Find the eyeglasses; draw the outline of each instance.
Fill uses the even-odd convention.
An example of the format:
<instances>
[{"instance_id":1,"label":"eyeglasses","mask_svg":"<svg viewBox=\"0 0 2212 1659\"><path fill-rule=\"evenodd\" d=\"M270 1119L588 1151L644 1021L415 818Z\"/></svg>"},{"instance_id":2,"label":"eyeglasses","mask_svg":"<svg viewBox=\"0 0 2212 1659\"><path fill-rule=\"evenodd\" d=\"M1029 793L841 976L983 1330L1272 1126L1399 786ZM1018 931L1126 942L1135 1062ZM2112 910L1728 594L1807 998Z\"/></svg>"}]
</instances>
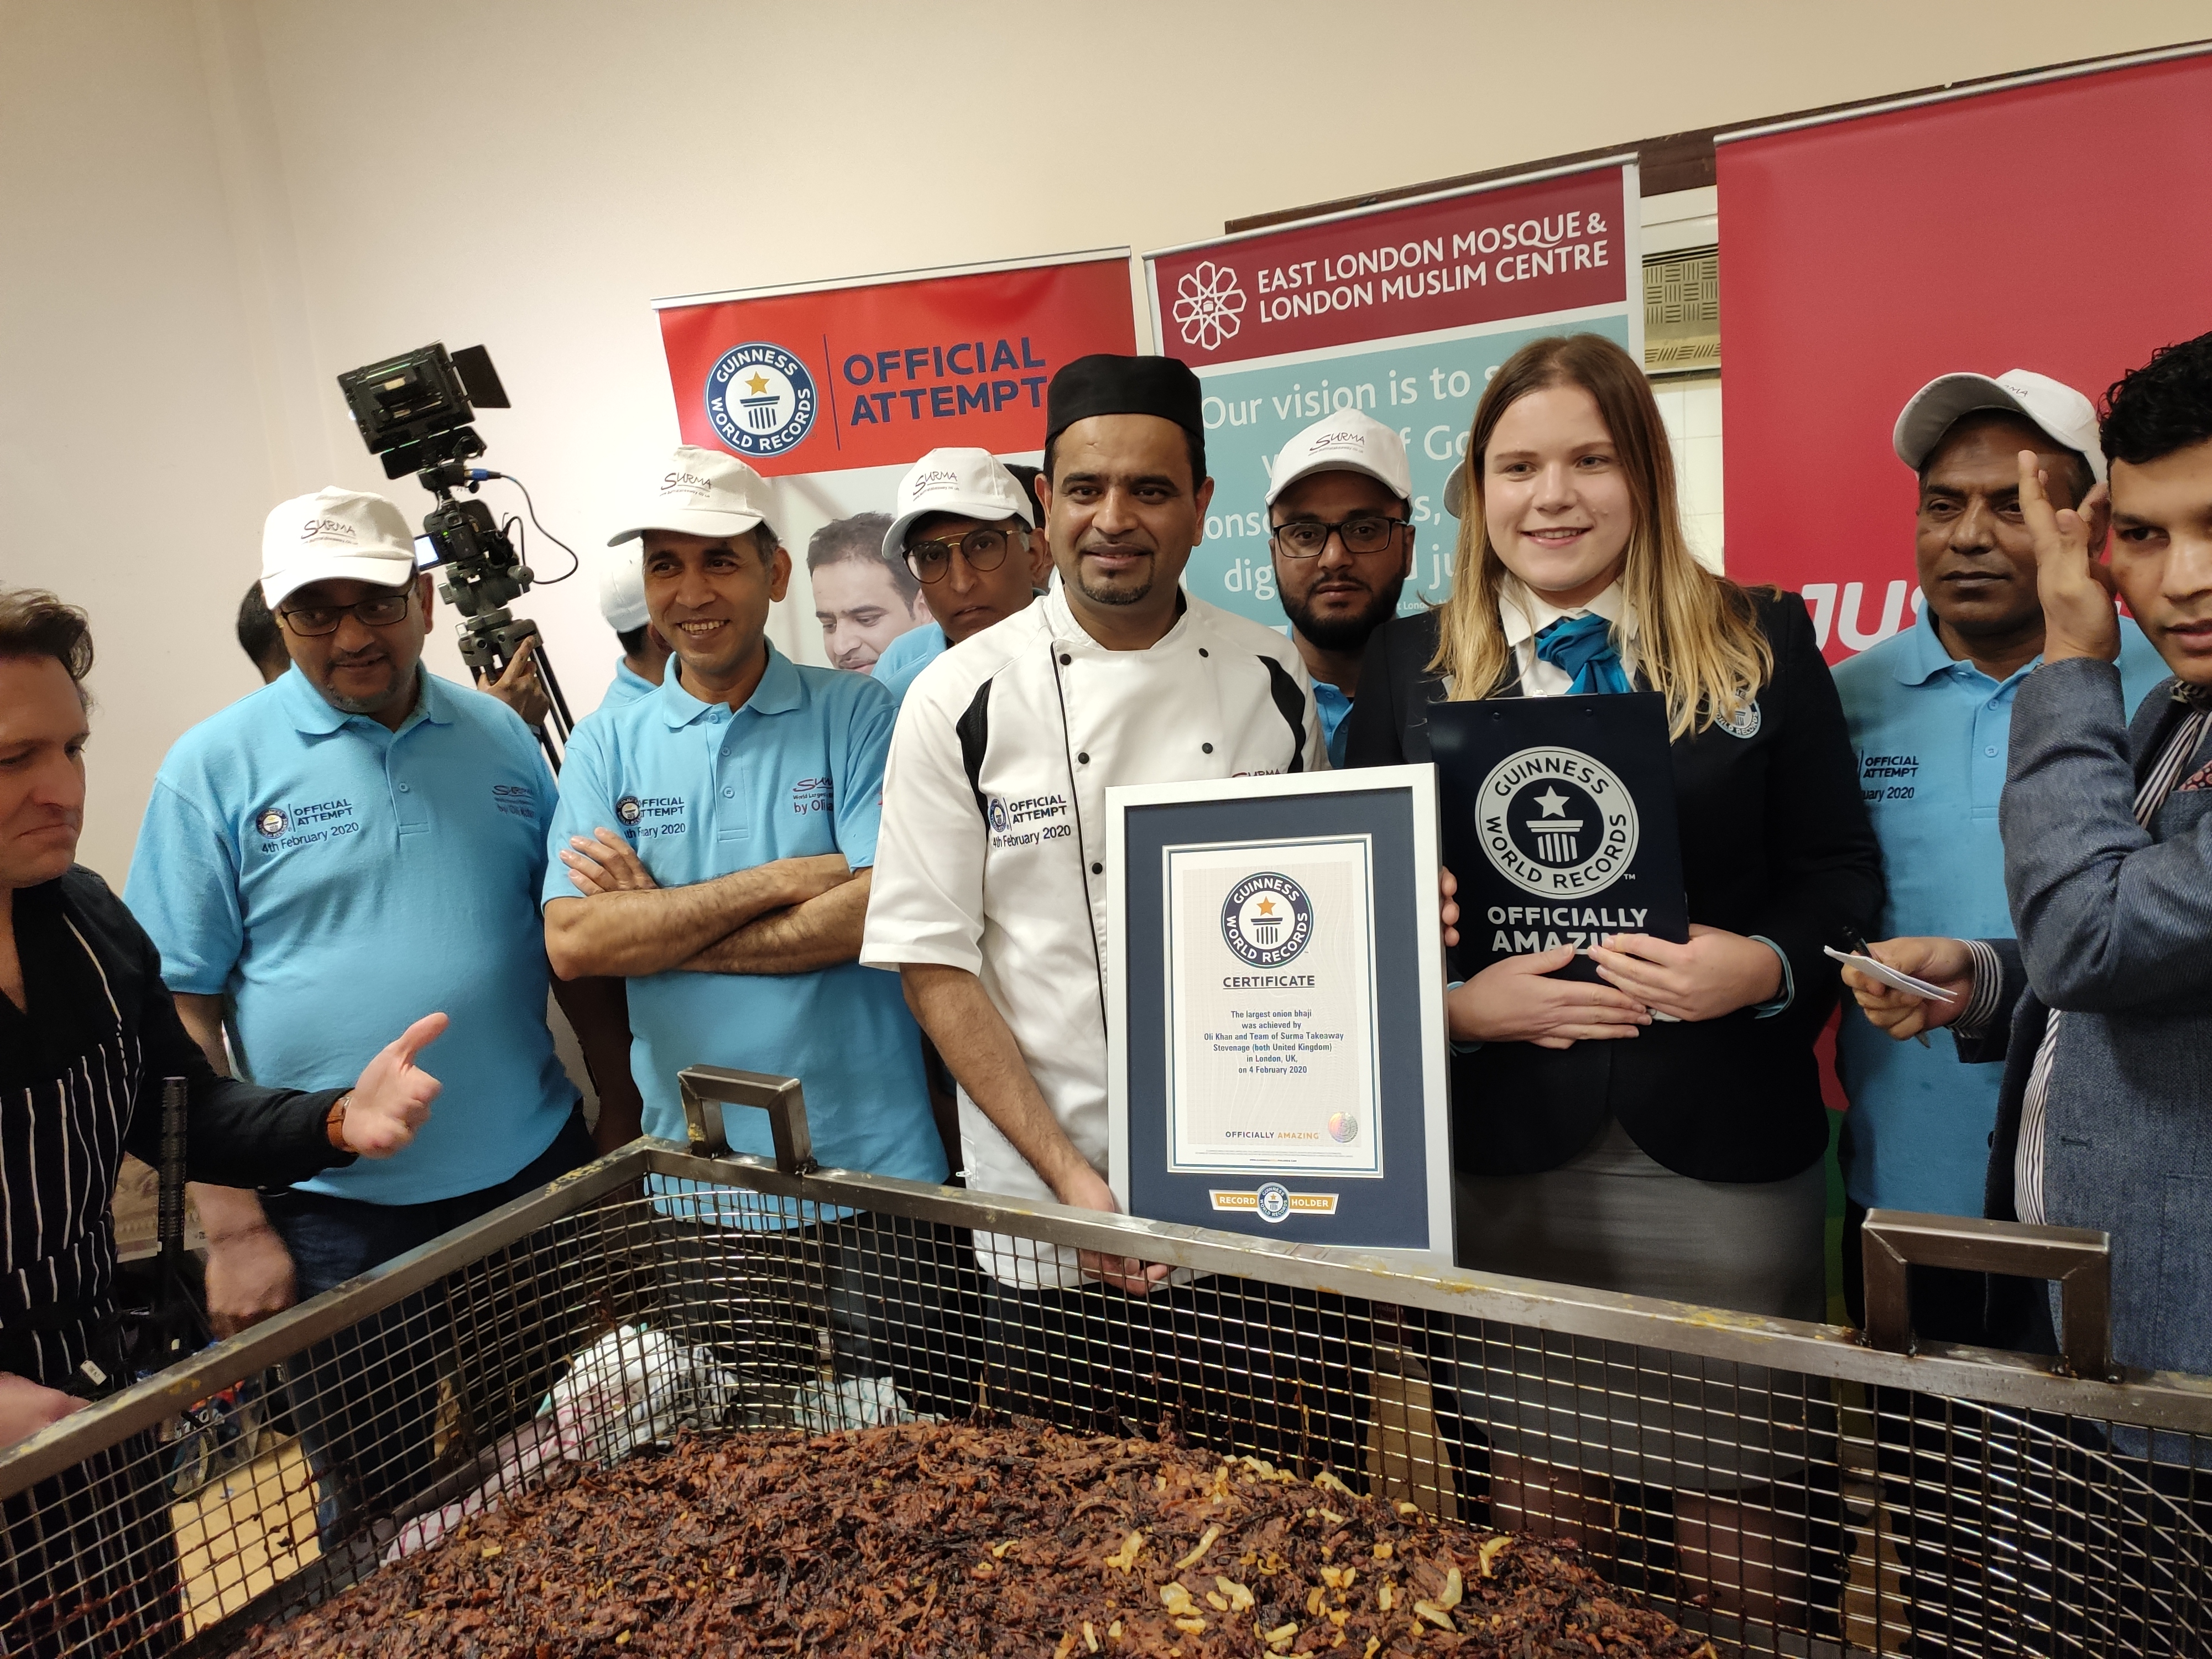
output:
<instances>
[{"instance_id":1,"label":"eyeglasses","mask_svg":"<svg viewBox=\"0 0 2212 1659\"><path fill-rule=\"evenodd\" d=\"M957 542L939 538L912 544L906 550L906 562L917 580L926 584L940 580L945 574L956 546L971 569L979 574L994 570L1004 562L1011 538L1006 531L990 526L969 531Z\"/></svg>"},{"instance_id":2,"label":"eyeglasses","mask_svg":"<svg viewBox=\"0 0 2212 1659\"><path fill-rule=\"evenodd\" d=\"M1295 559L1317 558L1323 553L1332 533L1339 537L1346 552L1354 556L1377 553L1389 549L1397 529L1409 526L1412 521L1376 514L1359 514L1334 524L1314 520L1300 520L1271 528L1271 540L1285 556Z\"/></svg>"},{"instance_id":3,"label":"eyeglasses","mask_svg":"<svg viewBox=\"0 0 2212 1659\"><path fill-rule=\"evenodd\" d=\"M293 633L305 638L333 634L349 613L368 628L389 627L407 617L414 592L411 586L395 592L379 595L349 606L307 606L281 610L277 614Z\"/></svg>"}]
</instances>

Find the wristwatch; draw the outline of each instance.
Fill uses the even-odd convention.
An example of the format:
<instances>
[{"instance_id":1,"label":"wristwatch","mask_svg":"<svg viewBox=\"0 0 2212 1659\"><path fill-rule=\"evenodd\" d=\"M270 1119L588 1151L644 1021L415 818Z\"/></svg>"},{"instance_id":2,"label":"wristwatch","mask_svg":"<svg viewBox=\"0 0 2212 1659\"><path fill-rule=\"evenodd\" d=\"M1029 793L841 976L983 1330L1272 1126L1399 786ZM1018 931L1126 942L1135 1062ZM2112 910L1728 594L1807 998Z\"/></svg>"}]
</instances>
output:
<instances>
[{"instance_id":1,"label":"wristwatch","mask_svg":"<svg viewBox=\"0 0 2212 1659\"><path fill-rule=\"evenodd\" d=\"M347 1109L353 1097L354 1091L348 1090L332 1103L325 1120L326 1138L333 1149L343 1152L351 1150L343 1138L343 1125Z\"/></svg>"}]
</instances>

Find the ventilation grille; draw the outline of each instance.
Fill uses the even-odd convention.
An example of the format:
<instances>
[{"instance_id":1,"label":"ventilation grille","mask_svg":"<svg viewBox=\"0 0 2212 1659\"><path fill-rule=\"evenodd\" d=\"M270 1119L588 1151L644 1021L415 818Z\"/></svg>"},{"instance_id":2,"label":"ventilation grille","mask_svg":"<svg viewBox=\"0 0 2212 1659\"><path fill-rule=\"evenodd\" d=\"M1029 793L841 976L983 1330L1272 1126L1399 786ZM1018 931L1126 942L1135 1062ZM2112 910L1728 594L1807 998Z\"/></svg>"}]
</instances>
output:
<instances>
[{"instance_id":1,"label":"ventilation grille","mask_svg":"<svg viewBox=\"0 0 2212 1659\"><path fill-rule=\"evenodd\" d=\"M1719 295L1716 246L1668 253L1646 259L1644 265L1645 364L1650 374L1711 372L1720 366Z\"/></svg>"}]
</instances>

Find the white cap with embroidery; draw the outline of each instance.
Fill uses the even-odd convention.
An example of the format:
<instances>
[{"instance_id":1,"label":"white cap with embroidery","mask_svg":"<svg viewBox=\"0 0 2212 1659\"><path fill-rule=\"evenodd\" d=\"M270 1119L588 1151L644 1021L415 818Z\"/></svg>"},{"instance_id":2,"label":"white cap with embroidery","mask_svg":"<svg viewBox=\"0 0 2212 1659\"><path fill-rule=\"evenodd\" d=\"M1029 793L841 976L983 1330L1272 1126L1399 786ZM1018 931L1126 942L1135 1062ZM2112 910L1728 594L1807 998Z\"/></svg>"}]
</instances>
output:
<instances>
[{"instance_id":1,"label":"white cap with embroidery","mask_svg":"<svg viewBox=\"0 0 2212 1659\"><path fill-rule=\"evenodd\" d=\"M1022 485L988 450L969 447L942 447L927 452L900 480L893 521L885 533L883 547L885 558L895 562L904 558L906 533L917 520L934 513L991 523L1018 518L1025 527L1034 528L1035 502Z\"/></svg>"},{"instance_id":2,"label":"white cap with embroidery","mask_svg":"<svg viewBox=\"0 0 2212 1659\"><path fill-rule=\"evenodd\" d=\"M313 494L288 500L271 510L264 522L261 584L264 601L272 610L299 588L323 580L352 580L386 588L405 586L416 574L414 535L396 506L380 495L331 486Z\"/></svg>"},{"instance_id":3,"label":"white cap with embroidery","mask_svg":"<svg viewBox=\"0 0 2212 1659\"><path fill-rule=\"evenodd\" d=\"M678 447L656 480L631 526L609 538L609 546L616 546L654 530L721 539L744 534L768 519L774 502L770 484L741 459L720 451L687 445Z\"/></svg>"},{"instance_id":4,"label":"white cap with embroidery","mask_svg":"<svg viewBox=\"0 0 2212 1659\"><path fill-rule=\"evenodd\" d=\"M2106 470L2094 407L2086 395L2068 385L2033 371L2014 368L1994 378L1965 371L1939 376L1917 391L1899 413L1893 434L1893 449L1902 461L1917 473L1949 428L1965 415L1984 410L2014 413L2024 418L2061 447L2083 455L2096 483L2105 482Z\"/></svg>"},{"instance_id":5,"label":"white cap with embroidery","mask_svg":"<svg viewBox=\"0 0 2212 1659\"><path fill-rule=\"evenodd\" d=\"M1401 499L1411 499L1410 465L1400 433L1357 410L1343 410L1324 417L1296 434L1279 453L1272 469L1265 502L1271 507L1293 482L1322 471L1353 471L1374 478Z\"/></svg>"}]
</instances>

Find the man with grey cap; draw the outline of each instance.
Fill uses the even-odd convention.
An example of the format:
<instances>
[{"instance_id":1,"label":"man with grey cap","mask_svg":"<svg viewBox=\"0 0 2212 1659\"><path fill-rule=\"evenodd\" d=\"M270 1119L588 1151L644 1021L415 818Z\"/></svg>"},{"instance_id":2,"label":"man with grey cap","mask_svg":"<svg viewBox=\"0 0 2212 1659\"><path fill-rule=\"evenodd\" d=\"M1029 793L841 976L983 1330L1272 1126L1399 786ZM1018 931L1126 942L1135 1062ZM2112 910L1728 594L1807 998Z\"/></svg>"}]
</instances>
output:
<instances>
[{"instance_id":1,"label":"man with grey cap","mask_svg":"<svg viewBox=\"0 0 2212 1659\"><path fill-rule=\"evenodd\" d=\"M2014 368L1996 377L1957 372L1936 378L1908 400L1894 425L1893 451L1918 477L1915 555L1922 602L1914 625L1838 665L1833 672L1859 762L1863 793L1883 854L1888 890L1881 935L2011 936L1998 818L2014 693L2041 660L2045 630L2033 541L2021 509L2018 454L2034 451L2059 505L2076 507L2106 475L2094 409L2079 391L2033 371ZM1949 1054L1893 1042L1847 1005L1838 1033L1838 1066L1851 1103L1841 1139L1847 1199L1844 1286L1855 1310L1861 1290L1858 1224L1873 1206L1971 1216L1982 1214L1984 1178L2001 1079L1996 1067L1960 1066ZM1980 1277L1915 1269L1914 1322L1924 1338L1971 1342L1981 1334ZM2132 623L2123 621L2119 666L2130 709L2166 672L2159 655Z\"/></svg>"},{"instance_id":2,"label":"man with grey cap","mask_svg":"<svg viewBox=\"0 0 2212 1659\"><path fill-rule=\"evenodd\" d=\"M1048 581L1051 566L1049 546L1035 532L1039 513L1027 484L988 452L978 448L939 448L923 456L900 481L896 514L884 537L884 557L902 562L921 584L933 621L904 633L885 647L872 669L873 678L901 700L923 668L945 650L1026 607Z\"/></svg>"},{"instance_id":3,"label":"man with grey cap","mask_svg":"<svg viewBox=\"0 0 2212 1659\"><path fill-rule=\"evenodd\" d=\"M1267 497L1275 586L1291 626L1291 638L1311 676L1331 766L1343 764L1346 727L1369 636L1394 616L1414 556L1409 464L1401 434L1354 409L1328 415L1292 436L1273 464Z\"/></svg>"}]
</instances>

